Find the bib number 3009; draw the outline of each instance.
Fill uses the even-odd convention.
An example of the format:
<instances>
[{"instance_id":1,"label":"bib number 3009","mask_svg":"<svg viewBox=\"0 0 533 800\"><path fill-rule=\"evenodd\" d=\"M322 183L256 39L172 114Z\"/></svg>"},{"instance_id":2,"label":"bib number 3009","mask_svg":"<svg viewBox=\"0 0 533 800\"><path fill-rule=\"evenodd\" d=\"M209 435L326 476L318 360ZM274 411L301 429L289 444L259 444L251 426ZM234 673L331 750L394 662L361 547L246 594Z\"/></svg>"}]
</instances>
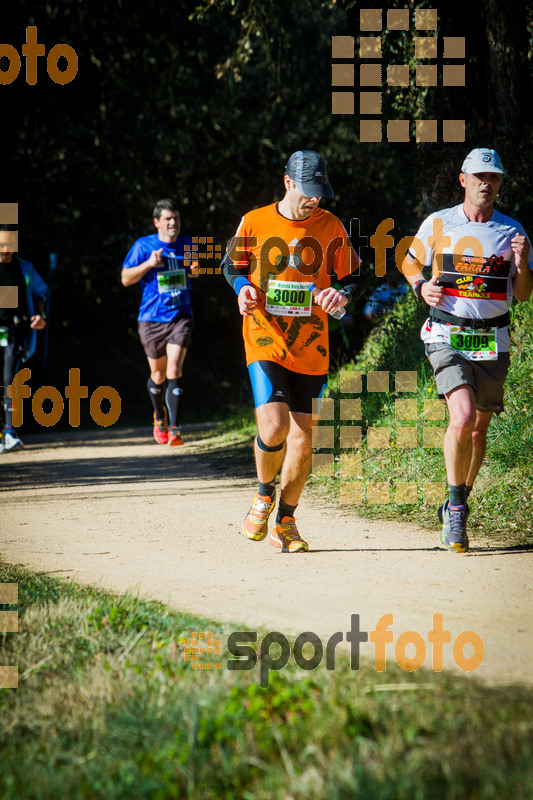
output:
<instances>
[{"instance_id":1,"label":"bib number 3009","mask_svg":"<svg viewBox=\"0 0 533 800\"><path fill-rule=\"evenodd\" d=\"M470 360L496 360L498 355L497 338L497 328L492 328L484 330L476 330L454 326L450 327L450 343L453 349Z\"/></svg>"}]
</instances>

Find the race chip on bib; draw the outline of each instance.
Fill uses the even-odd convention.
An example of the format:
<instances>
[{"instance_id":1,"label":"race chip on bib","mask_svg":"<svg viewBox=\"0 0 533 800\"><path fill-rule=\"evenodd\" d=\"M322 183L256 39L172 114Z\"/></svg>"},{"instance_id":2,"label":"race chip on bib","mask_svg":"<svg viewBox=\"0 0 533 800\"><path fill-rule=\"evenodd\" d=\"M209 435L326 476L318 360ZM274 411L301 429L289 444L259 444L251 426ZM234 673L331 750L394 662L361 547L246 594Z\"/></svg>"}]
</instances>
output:
<instances>
[{"instance_id":1,"label":"race chip on bib","mask_svg":"<svg viewBox=\"0 0 533 800\"><path fill-rule=\"evenodd\" d=\"M176 293L186 288L186 271L183 269L176 269L168 271L158 272L157 275L158 290L160 294L170 293L171 294Z\"/></svg>"},{"instance_id":2,"label":"race chip on bib","mask_svg":"<svg viewBox=\"0 0 533 800\"><path fill-rule=\"evenodd\" d=\"M273 280L269 280L268 283L265 308L269 312L276 315L295 316L311 316L312 301L311 283L295 282Z\"/></svg>"},{"instance_id":3,"label":"race chip on bib","mask_svg":"<svg viewBox=\"0 0 533 800\"><path fill-rule=\"evenodd\" d=\"M480 330L475 330L468 328L463 328L452 324L449 329L450 343L452 348L466 358L473 361L492 360L496 360L498 355L497 338L497 327Z\"/></svg>"}]
</instances>

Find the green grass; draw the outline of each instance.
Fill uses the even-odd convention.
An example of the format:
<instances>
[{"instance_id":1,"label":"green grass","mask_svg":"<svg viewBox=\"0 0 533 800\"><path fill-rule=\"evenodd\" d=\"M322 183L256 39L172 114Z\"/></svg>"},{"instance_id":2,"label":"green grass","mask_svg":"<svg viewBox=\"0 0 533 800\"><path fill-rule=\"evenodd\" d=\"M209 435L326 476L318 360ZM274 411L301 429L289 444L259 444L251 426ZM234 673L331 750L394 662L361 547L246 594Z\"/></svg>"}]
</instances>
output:
<instances>
[{"instance_id":1,"label":"green grass","mask_svg":"<svg viewBox=\"0 0 533 800\"><path fill-rule=\"evenodd\" d=\"M362 503L352 506L359 515L404 518L437 528L436 503L423 493L423 484L427 482L447 484L442 449L423 446L422 427L446 429L447 421L424 420L424 401L436 398L436 386L418 334L427 312L410 295L393 309L370 334L358 356L343 370L359 370L364 374L374 370L391 372L391 392L385 393L340 394L340 372L330 379L328 395L335 399L335 475L326 477L316 473L310 480L318 492L339 503L341 474L345 485L362 480L363 488ZM533 361L533 306L532 302L513 305L511 364L505 392L505 411L498 417L494 417L489 432L487 453L470 501L473 513L469 516L469 528L477 536L494 542L503 540L508 544L533 544ZM362 427L363 441L361 448L362 474L351 476L341 462L339 437L341 424L338 408L340 397L362 398L362 420L353 423ZM389 427L391 448L382 450L370 450L365 442L368 427ZM397 421L395 417L395 399L410 398L417 400L418 418L416 422ZM393 392L395 371L417 371L417 393ZM418 444L416 448L400 449L396 444L399 427L416 425L418 429ZM396 485L400 481L418 485L417 503L394 503ZM369 503L367 499L368 485L382 482L389 486L390 503Z\"/></svg>"},{"instance_id":2,"label":"green grass","mask_svg":"<svg viewBox=\"0 0 533 800\"><path fill-rule=\"evenodd\" d=\"M19 664L20 688L0 692L1 733L0 797L12 800L55 800L62 797L167 800L171 798L257 800L268 798L394 800L443 800L488 798L525 800L533 795L533 690L521 687L488 688L470 679L425 671L409 673L388 665L385 672L376 674L371 663L351 671L347 659L337 657L335 672L298 670L293 662L270 678L270 689L260 689L258 670L239 672L221 671L195 671L183 659L185 641L193 630L213 630L225 642L230 631L244 629L173 612L163 605L126 596L120 597L6 566L0 569L0 582L19 582L20 631L1 638L0 664Z\"/></svg>"}]
</instances>

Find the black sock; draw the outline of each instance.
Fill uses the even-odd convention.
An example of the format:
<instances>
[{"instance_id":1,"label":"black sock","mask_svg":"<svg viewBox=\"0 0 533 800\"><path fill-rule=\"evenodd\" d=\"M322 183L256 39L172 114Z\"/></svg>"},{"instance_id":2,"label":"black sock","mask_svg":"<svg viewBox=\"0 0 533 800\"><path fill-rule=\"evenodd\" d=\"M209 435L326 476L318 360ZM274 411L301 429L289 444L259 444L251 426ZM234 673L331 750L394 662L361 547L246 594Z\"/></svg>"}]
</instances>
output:
<instances>
[{"instance_id":1,"label":"black sock","mask_svg":"<svg viewBox=\"0 0 533 800\"><path fill-rule=\"evenodd\" d=\"M183 392L181 384L182 382L182 378L177 378L175 379L169 379L168 381L165 399L169 414L169 425L174 426L179 426L180 407L181 403L180 403Z\"/></svg>"},{"instance_id":2,"label":"black sock","mask_svg":"<svg viewBox=\"0 0 533 800\"><path fill-rule=\"evenodd\" d=\"M468 498L473 488L473 486L469 486L467 485L465 486L466 492L466 498Z\"/></svg>"},{"instance_id":3,"label":"black sock","mask_svg":"<svg viewBox=\"0 0 533 800\"><path fill-rule=\"evenodd\" d=\"M450 505L454 506L466 504L466 487L464 482L460 485L456 486L449 484L449 491Z\"/></svg>"},{"instance_id":4,"label":"black sock","mask_svg":"<svg viewBox=\"0 0 533 800\"><path fill-rule=\"evenodd\" d=\"M164 401L163 401L165 381L161 384L157 384L149 377L147 383L147 387L155 414L157 420L164 420L165 416Z\"/></svg>"},{"instance_id":5,"label":"black sock","mask_svg":"<svg viewBox=\"0 0 533 800\"><path fill-rule=\"evenodd\" d=\"M275 481L270 482L266 483L259 481L258 484L258 490L259 494L263 496L267 496L271 498L274 496L275 488Z\"/></svg>"},{"instance_id":6,"label":"black sock","mask_svg":"<svg viewBox=\"0 0 533 800\"><path fill-rule=\"evenodd\" d=\"M297 505L291 506L286 503L280 499L276 519L276 523L281 524L284 517L293 517Z\"/></svg>"}]
</instances>

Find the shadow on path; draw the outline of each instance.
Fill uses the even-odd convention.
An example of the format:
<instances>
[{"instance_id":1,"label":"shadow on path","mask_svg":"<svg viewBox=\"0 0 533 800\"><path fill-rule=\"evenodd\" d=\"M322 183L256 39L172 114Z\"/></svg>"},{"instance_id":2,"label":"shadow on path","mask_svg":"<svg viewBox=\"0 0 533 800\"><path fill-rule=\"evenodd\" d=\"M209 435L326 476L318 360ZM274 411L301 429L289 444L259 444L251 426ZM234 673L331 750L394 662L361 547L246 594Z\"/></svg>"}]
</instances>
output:
<instances>
[{"instance_id":1,"label":"shadow on path","mask_svg":"<svg viewBox=\"0 0 533 800\"><path fill-rule=\"evenodd\" d=\"M206 446L202 453L186 446L175 448L156 445L142 430L127 430L65 433L56 437L42 435L31 437L22 454L3 454L0 458L0 491L21 490L33 491L37 489L67 487L83 487L133 483L174 482L206 478L209 482L230 478L245 479L255 476L252 447L247 443ZM187 443L200 446L209 433L207 426L190 426L188 430L184 428ZM142 452L134 455L119 454L115 457L109 448L132 446ZM48 457L57 449L62 449L61 458ZM79 448L95 453L78 457ZM32 458L44 452L45 458Z\"/></svg>"}]
</instances>

